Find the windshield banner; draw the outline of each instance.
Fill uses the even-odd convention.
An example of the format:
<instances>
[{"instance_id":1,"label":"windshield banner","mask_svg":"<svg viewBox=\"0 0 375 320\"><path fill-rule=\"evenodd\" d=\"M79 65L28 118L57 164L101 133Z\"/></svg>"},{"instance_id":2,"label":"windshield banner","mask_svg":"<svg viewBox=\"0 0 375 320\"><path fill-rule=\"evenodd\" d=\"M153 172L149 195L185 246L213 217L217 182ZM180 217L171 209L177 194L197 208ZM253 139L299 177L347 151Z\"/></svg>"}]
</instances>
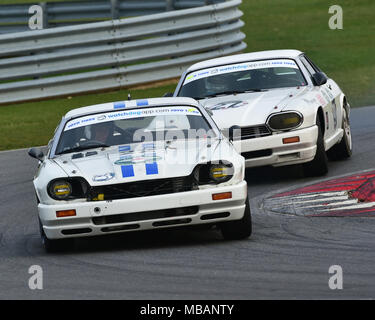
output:
<instances>
[{"instance_id":1,"label":"windshield banner","mask_svg":"<svg viewBox=\"0 0 375 320\"><path fill-rule=\"evenodd\" d=\"M267 60L241 63L228 65L201 70L188 74L184 81L184 85L185 85L193 81L212 76L234 72L251 70L267 68L280 67L299 69L297 65L293 60L289 59L273 59L271 60Z\"/></svg>"},{"instance_id":2,"label":"windshield banner","mask_svg":"<svg viewBox=\"0 0 375 320\"><path fill-rule=\"evenodd\" d=\"M173 115L185 115L201 116L200 111L194 107L177 107L167 107L149 108L129 110L130 111L123 110L114 112L110 112L92 115L87 116L71 120L65 125L64 131L66 131L77 128L90 125L117 120L148 117L160 116Z\"/></svg>"}]
</instances>

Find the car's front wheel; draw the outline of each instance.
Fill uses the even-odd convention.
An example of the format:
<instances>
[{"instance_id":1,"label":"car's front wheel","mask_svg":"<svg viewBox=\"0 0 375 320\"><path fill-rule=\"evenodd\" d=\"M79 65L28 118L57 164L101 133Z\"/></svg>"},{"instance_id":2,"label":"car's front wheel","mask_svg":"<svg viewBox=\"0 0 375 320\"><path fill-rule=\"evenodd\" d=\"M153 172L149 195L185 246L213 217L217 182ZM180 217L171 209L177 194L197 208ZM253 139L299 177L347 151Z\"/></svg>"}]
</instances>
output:
<instances>
[{"instance_id":1,"label":"car's front wheel","mask_svg":"<svg viewBox=\"0 0 375 320\"><path fill-rule=\"evenodd\" d=\"M352 143L351 130L348 116L345 107L343 110L342 128L344 133L343 137L339 143L334 146L329 150L328 151L328 155L330 159L335 160L347 159L347 158L351 157L352 153Z\"/></svg>"},{"instance_id":2,"label":"car's front wheel","mask_svg":"<svg viewBox=\"0 0 375 320\"><path fill-rule=\"evenodd\" d=\"M244 215L241 220L231 221L225 222L220 225L220 227L224 240L239 240L247 238L251 236L252 230L252 222L250 208L249 201L247 198L246 204Z\"/></svg>"},{"instance_id":3,"label":"car's front wheel","mask_svg":"<svg viewBox=\"0 0 375 320\"><path fill-rule=\"evenodd\" d=\"M39 224L40 232L42 243L46 252L50 253L57 252L62 252L67 251L73 248L74 243L74 239L70 238L66 239L49 239L46 235L43 229L43 227L41 222L39 219Z\"/></svg>"}]
</instances>

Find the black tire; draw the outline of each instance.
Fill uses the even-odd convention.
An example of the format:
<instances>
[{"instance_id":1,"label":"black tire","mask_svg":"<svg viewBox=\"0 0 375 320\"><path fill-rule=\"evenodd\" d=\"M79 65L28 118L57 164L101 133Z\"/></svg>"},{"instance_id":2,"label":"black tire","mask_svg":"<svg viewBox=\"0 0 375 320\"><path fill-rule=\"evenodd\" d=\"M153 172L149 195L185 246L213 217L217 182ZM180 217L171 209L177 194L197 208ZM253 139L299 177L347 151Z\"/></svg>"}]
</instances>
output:
<instances>
[{"instance_id":1,"label":"black tire","mask_svg":"<svg viewBox=\"0 0 375 320\"><path fill-rule=\"evenodd\" d=\"M344 131L344 135L340 142L335 145L329 150L327 152L328 157L333 160L341 160L346 159L351 157L352 153L352 142L350 125L348 116L347 115L346 109L344 107L343 111L342 128Z\"/></svg>"},{"instance_id":2,"label":"black tire","mask_svg":"<svg viewBox=\"0 0 375 320\"><path fill-rule=\"evenodd\" d=\"M44 231L41 223L39 219L40 236L41 234L42 243L46 252L50 253L61 252L65 252L72 249L74 245L74 240L73 238L65 239L55 239L57 240L52 239L48 239Z\"/></svg>"},{"instance_id":3,"label":"black tire","mask_svg":"<svg viewBox=\"0 0 375 320\"><path fill-rule=\"evenodd\" d=\"M324 175L328 173L328 159L327 154L325 150L322 129L321 124L318 116L317 119L316 124L318 128L317 148L316 153L316 154L313 160L310 162L303 164L303 167L304 175L308 177L315 176L320 176Z\"/></svg>"},{"instance_id":4,"label":"black tire","mask_svg":"<svg viewBox=\"0 0 375 320\"><path fill-rule=\"evenodd\" d=\"M220 228L224 239L227 240L240 240L245 239L251 236L252 230L252 222L249 202L247 198L246 205L244 215L242 219L240 220L224 222L225 223L220 224Z\"/></svg>"}]
</instances>

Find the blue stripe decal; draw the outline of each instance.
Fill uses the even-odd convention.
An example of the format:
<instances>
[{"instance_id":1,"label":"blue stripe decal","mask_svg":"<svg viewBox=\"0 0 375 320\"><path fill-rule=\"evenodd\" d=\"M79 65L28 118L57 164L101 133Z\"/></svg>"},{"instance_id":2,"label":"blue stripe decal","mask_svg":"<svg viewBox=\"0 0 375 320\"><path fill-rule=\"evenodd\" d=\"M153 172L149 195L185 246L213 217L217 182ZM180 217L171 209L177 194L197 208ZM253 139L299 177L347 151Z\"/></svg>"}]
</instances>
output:
<instances>
[{"instance_id":1,"label":"blue stripe decal","mask_svg":"<svg viewBox=\"0 0 375 320\"><path fill-rule=\"evenodd\" d=\"M124 178L129 177L133 177L134 175L134 170L133 165L123 165L125 166L121 166L122 173L122 177Z\"/></svg>"},{"instance_id":2,"label":"blue stripe decal","mask_svg":"<svg viewBox=\"0 0 375 320\"><path fill-rule=\"evenodd\" d=\"M136 102L137 106L147 106L148 104L148 100L146 99L142 100L137 100Z\"/></svg>"},{"instance_id":3,"label":"blue stripe decal","mask_svg":"<svg viewBox=\"0 0 375 320\"><path fill-rule=\"evenodd\" d=\"M118 109L125 108L125 102L115 102L114 105L114 109Z\"/></svg>"},{"instance_id":4,"label":"blue stripe decal","mask_svg":"<svg viewBox=\"0 0 375 320\"><path fill-rule=\"evenodd\" d=\"M151 175L158 174L158 166L156 162L152 163L147 163L145 164L146 168L146 175Z\"/></svg>"}]
</instances>

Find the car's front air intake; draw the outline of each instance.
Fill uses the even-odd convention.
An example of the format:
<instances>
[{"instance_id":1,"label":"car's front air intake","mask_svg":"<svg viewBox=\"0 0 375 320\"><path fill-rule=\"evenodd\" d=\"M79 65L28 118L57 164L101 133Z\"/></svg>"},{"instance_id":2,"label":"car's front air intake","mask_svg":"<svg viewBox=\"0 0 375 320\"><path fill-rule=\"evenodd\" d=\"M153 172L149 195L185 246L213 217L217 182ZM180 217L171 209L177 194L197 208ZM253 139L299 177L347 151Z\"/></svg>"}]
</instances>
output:
<instances>
[{"instance_id":1,"label":"car's front air intake","mask_svg":"<svg viewBox=\"0 0 375 320\"><path fill-rule=\"evenodd\" d=\"M163 179L149 180L132 182L126 183L92 187L89 191L88 201L93 201L97 199L104 200L113 200L133 198L167 194L181 192L189 191L193 190L193 180L191 176L184 177L179 177Z\"/></svg>"}]
</instances>

